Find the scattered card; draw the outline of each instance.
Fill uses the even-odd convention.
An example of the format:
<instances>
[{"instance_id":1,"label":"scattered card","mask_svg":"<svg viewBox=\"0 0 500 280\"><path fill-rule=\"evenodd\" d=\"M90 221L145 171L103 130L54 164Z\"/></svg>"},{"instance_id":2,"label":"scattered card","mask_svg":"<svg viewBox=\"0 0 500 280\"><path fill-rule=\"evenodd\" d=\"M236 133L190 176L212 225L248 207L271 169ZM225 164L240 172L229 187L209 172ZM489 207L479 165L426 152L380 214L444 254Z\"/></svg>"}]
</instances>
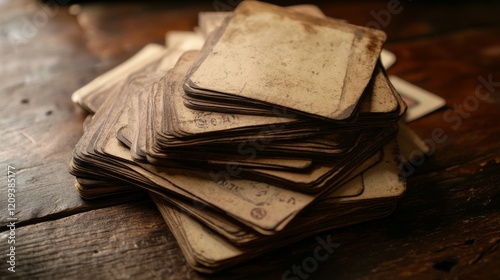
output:
<instances>
[{"instance_id":1,"label":"scattered card","mask_svg":"<svg viewBox=\"0 0 500 280\"><path fill-rule=\"evenodd\" d=\"M405 122L410 122L428 114L444 106L446 103L444 99L430 92L418 87L399 78L395 76L390 76L389 78L391 82L406 103L408 107L408 111L405 117Z\"/></svg>"}]
</instances>

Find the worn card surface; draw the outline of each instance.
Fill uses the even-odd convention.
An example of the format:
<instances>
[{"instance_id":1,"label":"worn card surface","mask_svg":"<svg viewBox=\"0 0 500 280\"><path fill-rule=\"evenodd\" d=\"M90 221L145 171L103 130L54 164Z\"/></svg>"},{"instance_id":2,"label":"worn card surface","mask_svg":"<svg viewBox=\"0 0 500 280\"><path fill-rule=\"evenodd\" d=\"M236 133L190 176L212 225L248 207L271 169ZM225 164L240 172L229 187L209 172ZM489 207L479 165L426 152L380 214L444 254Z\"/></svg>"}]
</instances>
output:
<instances>
[{"instance_id":1,"label":"worn card surface","mask_svg":"<svg viewBox=\"0 0 500 280\"><path fill-rule=\"evenodd\" d=\"M255 100L273 106L282 106L310 115L332 119L346 119L351 115L370 78L380 53L382 44L385 40L385 34L380 31L357 27L338 21L310 16L263 3L250 1L241 3L223 28L213 47L206 44L211 50L206 57L202 57L187 81L190 87L227 94L231 96ZM286 52L278 46L287 45ZM356 74L356 80L349 79ZM216 71L212 69L224 69L224 71ZM313 43L303 45L304 41Z\"/></svg>"}]
</instances>

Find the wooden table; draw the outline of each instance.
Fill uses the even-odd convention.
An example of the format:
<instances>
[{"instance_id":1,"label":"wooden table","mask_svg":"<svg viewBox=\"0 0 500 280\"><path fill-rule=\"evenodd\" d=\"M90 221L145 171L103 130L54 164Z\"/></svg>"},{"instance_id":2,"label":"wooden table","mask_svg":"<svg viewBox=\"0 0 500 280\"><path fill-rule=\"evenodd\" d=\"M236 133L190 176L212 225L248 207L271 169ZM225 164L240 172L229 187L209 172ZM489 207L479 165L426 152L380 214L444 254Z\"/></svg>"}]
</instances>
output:
<instances>
[{"instance_id":1,"label":"wooden table","mask_svg":"<svg viewBox=\"0 0 500 280\"><path fill-rule=\"evenodd\" d=\"M6 256L8 249L7 179L3 176L0 184L1 250L0 275L21 278L125 278L208 279L188 268L176 243L151 201L145 197L130 199L117 198L98 201L83 201L77 194L67 167L73 147L81 135L85 113L70 101L71 93L95 77L128 58L149 42L162 43L167 30L190 30L195 25L198 11L214 10L214 6L229 8L234 1L164 3L85 3L80 6L45 6L33 0L0 0L0 144L1 173L7 174L7 164L16 168L16 273L7 272ZM400 278L490 279L500 274L500 127L497 122L500 118L500 4L463 2L453 5L402 1L398 6L392 1L355 1L357 2L317 3L327 15L344 19L359 25L378 25L386 31L389 39L385 47L397 55L398 61L389 72L447 99L447 107L408 124L419 136L436 146L431 155L413 165L407 192L393 214L386 218L319 234L341 244L307 279ZM317 241L312 237L211 278L216 279L281 279L283 273L313 254ZM435 141L436 129L444 131L445 141ZM282 4L298 4L297 0Z\"/></svg>"}]
</instances>

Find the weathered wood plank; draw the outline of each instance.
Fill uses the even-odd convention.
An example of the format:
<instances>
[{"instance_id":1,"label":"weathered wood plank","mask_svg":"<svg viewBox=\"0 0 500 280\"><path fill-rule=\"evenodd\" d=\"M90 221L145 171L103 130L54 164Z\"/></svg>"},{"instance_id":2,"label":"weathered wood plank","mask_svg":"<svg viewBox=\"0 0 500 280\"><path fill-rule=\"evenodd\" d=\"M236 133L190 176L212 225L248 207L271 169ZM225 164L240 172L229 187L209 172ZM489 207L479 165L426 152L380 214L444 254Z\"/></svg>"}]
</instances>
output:
<instances>
[{"instance_id":1,"label":"weathered wood plank","mask_svg":"<svg viewBox=\"0 0 500 280\"><path fill-rule=\"evenodd\" d=\"M16 272L10 275L20 279L32 278L57 279L122 279L126 278L141 279L161 278L176 279L185 279L192 273L187 268L178 248L159 214L151 203L141 203L116 206L73 215L69 217L22 227L17 229L16 236ZM6 244L7 231L0 234L2 244ZM6 263L2 262L2 274L7 275Z\"/></svg>"},{"instance_id":2,"label":"weathered wood plank","mask_svg":"<svg viewBox=\"0 0 500 280\"><path fill-rule=\"evenodd\" d=\"M495 28L480 30L470 30L446 36L416 41L410 43L406 42L389 44L388 48L396 54L398 61L389 72L444 98L447 103L446 107L427 116L410 123L410 127L415 130L420 137L427 140L430 145L435 146L431 156L421 163L418 159L413 160L419 172L428 172L434 170L440 170L500 152L500 128L494 120L500 119L499 100L500 86L500 29Z\"/></svg>"},{"instance_id":3,"label":"weathered wood plank","mask_svg":"<svg viewBox=\"0 0 500 280\"><path fill-rule=\"evenodd\" d=\"M85 50L84 39L74 17L68 14L66 8L62 7L52 17L48 17L45 24L40 24L32 36L16 45L12 45L8 36L9 32L22 31L37 13L45 12L33 1L21 1L11 15L8 10L0 12L0 19L7 17L10 24L1 26L7 37L0 37L2 60L0 71L0 141L2 145L0 152L0 167L5 175L9 164L16 168L16 211L16 217L20 223L53 215L58 216L119 203L125 200L118 198L97 202L86 202L80 198L74 187L74 179L68 172L68 165L72 149L82 134L82 125L85 115L82 110L73 105L70 99L71 93L93 77L103 67L98 65L97 57ZM8 195L0 195L0 211L5 214ZM6 179L0 183L0 192L6 194ZM4 224L8 216L1 214L0 222Z\"/></svg>"}]
</instances>

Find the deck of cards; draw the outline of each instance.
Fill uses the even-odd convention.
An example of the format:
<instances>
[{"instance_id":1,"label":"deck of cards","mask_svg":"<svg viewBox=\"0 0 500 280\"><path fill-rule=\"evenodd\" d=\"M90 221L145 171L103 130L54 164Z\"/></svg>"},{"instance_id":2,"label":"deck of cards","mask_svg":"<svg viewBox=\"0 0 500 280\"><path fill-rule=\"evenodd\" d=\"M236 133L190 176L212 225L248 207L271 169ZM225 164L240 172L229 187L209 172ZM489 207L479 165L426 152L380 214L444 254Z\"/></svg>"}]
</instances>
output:
<instances>
[{"instance_id":1,"label":"deck of cards","mask_svg":"<svg viewBox=\"0 0 500 280\"><path fill-rule=\"evenodd\" d=\"M166 47L150 44L127 61L92 81L73 94L73 101L92 113L85 123L84 133L74 150L69 170L76 178L75 185L83 198L90 199L136 194L138 190L147 190L173 233L189 265L200 272L214 273L274 249L327 230L389 215L406 188L404 179L399 176L397 133L399 120L406 112L406 105L389 80L380 61L380 54L386 37L382 31L352 25L340 20L325 17L315 6L303 5L284 8L255 1L244 1L232 12L202 12L195 32L169 33Z\"/></svg>"}]
</instances>

